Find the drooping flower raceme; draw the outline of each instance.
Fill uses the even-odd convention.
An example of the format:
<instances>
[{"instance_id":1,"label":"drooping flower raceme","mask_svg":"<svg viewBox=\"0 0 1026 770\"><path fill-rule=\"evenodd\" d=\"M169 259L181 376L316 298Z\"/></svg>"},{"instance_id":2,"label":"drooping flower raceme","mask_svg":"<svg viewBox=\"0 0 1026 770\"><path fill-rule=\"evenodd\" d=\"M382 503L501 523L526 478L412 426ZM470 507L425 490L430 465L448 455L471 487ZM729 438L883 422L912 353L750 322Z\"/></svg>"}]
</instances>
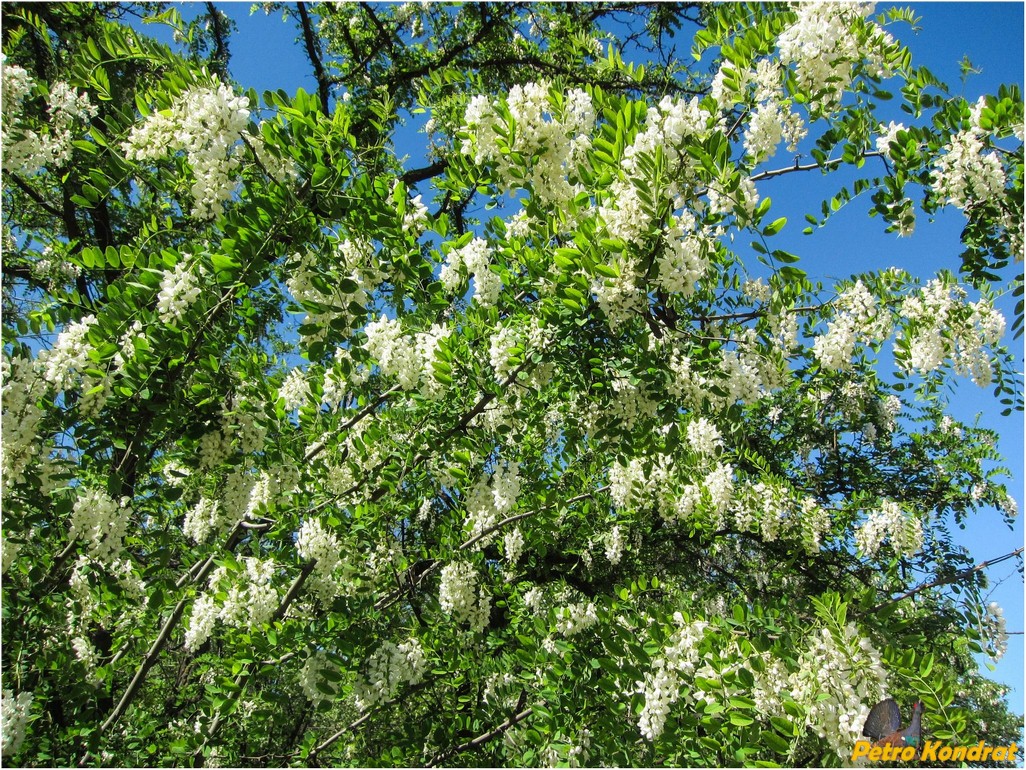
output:
<instances>
[{"instance_id":1,"label":"drooping flower raceme","mask_svg":"<svg viewBox=\"0 0 1026 770\"><path fill-rule=\"evenodd\" d=\"M316 704L333 700L338 690L337 684L324 676L324 672L334 668L328 659L326 653L322 650L318 650L307 657L300 672L299 679L300 685L306 697ZM324 690L331 690L330 694Z\"/></svg>"},{"instance_id":2,"label":"drooping flower raceme","mask_svg":"<svg viewBox=\"0 0 1026 770\"><path fill-rule=\"evenodd\" d=\"M673 617L677 628L668 641L661 655L655 658L650 671L637 686L637 691L644 696L645 703L638 720L639 730L647 740L655 740L662 732L671 708L679 699L682 684L692 676L700 656L699 647L708 624L700 620L687 622L678 611Z\"/></svg>"},{"instance_id":3,"label":"drooping flower raceme","mask_svg":"<svg viewBox=\"0 0 1026 770\"><path fill-rule=\"evenodd\" d=\"M33 696L32 692L22 692L16 695L9 689L4 689L0 701L0 742L2 742L2 756L6 757L16 755L20 749L25 737Z\"/></svg>"},{"instance_id":4,"label":"drooping flower raceme","mask_svg":"<svg viewBox=\"0 0 1026 770\"><path fill-rule=\"evenodd\" d=\"M596 607L593 602L567 605L556 609L556 631L562 635L569 637L589 628L599 622Z\"/></svg>"},{"instance_id":5,"label":"drooping flower raceme","mask_svg":"<svg viewBox=\"0 0 1026 770\"><path fill-rule=\"evenodd\" d=\"M48 122L38 126L39 130L30 127L24 113L25 101L36 84L27 71L16 65L6 63L5 56L0 55L0 73L2 77L2 119L0 123L0 153L3 156L3 170L31 176L46 166L52 170L63 167L71 157L72 144L76 129L84 131L86 122L96 116L96 110L85 93L77 92L64 82L55 82L50 86L47 108Z\"/></svg>"},{"instance_id":6,"label":"drooping flower raceme","mask_svg":"<svg viewBox=\"0 0 1026 770\"><path fill-rule=\"evenodd\" d=\"M488 626L490 611L490 601L482 586L479 592L475 594L478 577L473 565L468 562L451 562L442 569L439 593L439 600L442 610L451 616L456 623L468 622L472 631L481 632Z\"/></svg>"},{"instance_id":7,"label":"drooping flower raceme","mask_svg":"<svg viewBox=\"0 0 1026 770\"><path fill-rule=\"evenodd\" d=\"M504 129L505 122L495 106L484 96L475 96L466 109L462 131L466 136L461 149L464 154L472 155L476 164L494 163L500 185L508 190L527 185L536 197L548 206L554 206L570 199L575 192L576 168L591 145L590 135L596 119L596 113L590 96L578 88L553 97L548 82L543 81L513 86L505 103L515 127L506 145L501 144L499 129ZM523 159L525 176L511 174L511 153Z\"/></svg>"},{"instance_id":8,"label":"drooping flower raceme","mask_svg":"<svg viewBox=\"0 0 1026 770\"><path fill-rule=\"evenodd\" d=\"M123 546L123 539L127 531L131 515L128 498L123 498L119 504L103 491L96 489L83 489L80 493L73 507L69 534L72 538L83 537L86 541L87 547L94 557L103 562L111 562L117 557Z\"/></svg>"},{"instance_id":9,"label":"drooping flower raceme","mask_svg":"<svg viewBox=\"0 0 1026 770\"><path fill-rule=\"evenodd\" d=\"M849 755L856 740L862 738L862 730L871 706L887 694L887 674L878 651L852 622L843 628L834 630L824 627L817 629L811 636L808 649L801 655L798 669L792 673L785 685L778 683L781 689L790 690L795 700L807 709L807 726L820 737L840 756Z\"/></svg>"},{"instance_id":10,"label":"drooping flower raceme","mask_svg":"<svg viewBox=\"0 0 1026 770\"><path fill-rule=\"evenodd\" d=\"M379 320L370 323L364 328L368 340L364 346L368 353L377 360L382 374L386 376L396 376L404 390L413 390L419 384L424 368L424 363L416 343L403 334L401 323L398 319L389 319L383 314Z\"/></svg>"},{"instance_id":11,"label":"drooping flower raceme","mask_svg":"<svg viewBox=\"0 0 1026 770\"><path fill-rule=\"evenodd\" d=\"M257 628L270 620L279 604L278 592L273 583L273 578L277 568L273 559L262 559L247 556L243 561L243 571L236 576L236 582L226 588L223 584L229 580L227 567L218 567L208 580L208 591L201 594L195 601L185 636L185 647L194 651L208 639L218 620L229 626L253 629ZM226 594L222 604L218 604L220 592Z\"/></svg>"},{"instance_id":12,"label":"drooping flower raceme","mask_svg":"<svg viewBox=\"0 0 1026 770\"><path fill-rule=\"evenodd\" d=\"M921 291L907 297L902 304L902 313L909 320L898 340L899 364L902 368L927 373L937 369L950 359L957 374L969 374L974 382L981 387L989 385L992 377L991 358L985 347L998 344L1007 323L1002 315L986 297L972 304L965 302L965 291L960 287L952 287L946 280L936 279L929 282Z\"/></svg>"},{"instance_id":13,"label":"drooping flower raceme","mask_svg":"<svg viewBox=\"0 0 1026 770\"><path fill-rule=\"evenodd\" d=\"M937 159L932 176L933 190L946 202L964 210L977 203L984 203L1003 197L1006 182L1005 173L1000 160L994 152L985 152L980 136L972 129L954 134L949 144L945 146L946 153Z\"/></svg>"},{"instance_id":14,"label":"drooping flower raceme","mask_svg":"<svg viewBox=\"0 0 1026 770\"><path fill-rule=\"evenodd\" d=\"M989 602L982 624L982 632L988 652L995 661L1001 659L1007 651L1009 636L1006 629L1006 623L1002 609L997 602Z\"/></svg>"},{"instance_id":15,"label":"drooping flower raceme","mask_svg":"<svg viewBox=\"0 0 1026 770\"><path fill-rule=\"evenodd\" d=\"M474 276L474 298L482 307L490 307L496 304L502 289L502 280L490 267L492 260L491 250L486 241L480 238L474 238L471 242L461 248L450 251L445 264L442 266L439 278L448 293L454 292L462 283L463 271Z\"/></svg>"},{"instance_id":16,"label":"drooping flower raceme","mask_svg":"<svg viewBox=\"0 0 1026 770\"><path fill-rule=\"evenodd\" d=\"M471 537L476 537L497 523L512 510L520 493L521 483L518 462L511 462L503 466L498 466L493 474L483 474L469 492L466 500L467 520ZM485 543L483 540L479 546L484 547Z\"/></svg>"},{"instance_id":17,"label":"drooping flower raceme","mask_svg":"<svg viewBox=\"0 0 1026 770\"><path fill-rule=\"evenodd\" d=\"M306 520L301 527L296 540L297 552L304 560L315 560L316 564L307 582L307 588L324 602L329 602L338 594L339 586L333 575L341 560L341 547L335 535L329 531L321 520L312 518Z\"/></svg>"},{"instance_id":18,"label":"drooping flower raceme","mask_svg":"<svg viewBox=\"0 0 1026 770\"><path fill-rule=\"evenodd\" d=\"M799 87L807 93L814 94L821 109L828 112L836 108L853 80L856 65L861 63L870 75L877 76L884 74L884 51L893 42L891 36L874 23L865 19L872 11L873 3L842 2L838 3L806 3L797 5L797 19L779 35L777 43L782 64L794 65Z\"/></svg>"},{"instance_id":19,"label":"drooping flower raceme","mask_svg":"<svg viewBox=\"0 0 1026 770\"><path fill-rule=\"evenodd\" d=\"M90 364L89 354L92 348L87 339L88 332L97 320L94 315L90 315L77 322L71 323L59 336L53 348L39 354L38 360L43 372L43 378L59 391L72 388L81 374Z\"/></svg>"},{"instance_id":20,"label":"drooping flower raceme","mask_svg":"<svg viewBox=\"0 0 1026 770\"><path fill-rule=\"evenodd\" d=\"M169 110L153 113L133 129L122 146L129 160L153 160L162 158L169 152L185 151L194 174L194 182L191 189L193 200L192 216L197 219L211 219L220 215L236 184L234 172L241 164L237 151L239 142L249 123L250 114L248 97L235 95L231 89L215 79L210 85L189 89L173 102Z\"/></svg>"},{"instance_id":21,"label":"drooping flower raceme","mask_svg":"<svg viewBox=\"0 0 1026 770\"><path fill-rule=\"evenodd\" d=\"M398 646L386 639L366 662L364 673L354 682L353 693L357 707L363 712L393 698L402 684L417 684L422 680L427 663L423 647L418 639L412 638Z\"/></svg>"},{"instance_id":22,"label":"drooping flower raceme","mask_svg":"<svg viewBox=\"0 0 1026 770\"><path fill-rule=\"evenodd\" d=\"M200 295L201 291L197 274L202 272L201 268L192 265L188 255L183 255L183 260L170 271L165 271L160 284L160 291L158 295L157 309L161 322L165 324L171 324L180 320L188 309Z\"/></svg>"},{"instance_id":23,"label":"drooping flower raceme","mask_svg":"<svg viewBox=\"0 0 1026 770\"><path fill-rule=\"evenodd\" d=\"M854 285L841 293L835 303L836 313L825 334L817 336L813 345L813 354L826 370L845 371L850 369L857 342L868 343L882 339L890 333L890 319L877 306L876 300L866 286L859 280Z\"/></svg>"},{"instance_id":24,"label":"drooping flower raceme","mask_svg":"<svg viewBox=\"0 0 1026 770\"><path fill-rule=\"evenodd\" d=\"M306 378L304 371L300 367L295 367L287 374L279 390L279 396L283 401L287 412L297 409L306 403L310 395L310 385Z\"/></svg>"},{"instance_id":25,"label":"drooping flower raceme","mask_svg":"<svg viewBox=\"0 0 1026 770\"><path fill-rule=\"evenodd\" d=\"M905 556L911 556L918 552L922 545L923 537L922 522L919 517L912 515L906 516L897 502L884 500L881 504L880 508L870 513L866 520L856 532L856 542L860 551L865 555L874 556L885 539L889 540L896 553Z\"/></svg>"}]
</instances>

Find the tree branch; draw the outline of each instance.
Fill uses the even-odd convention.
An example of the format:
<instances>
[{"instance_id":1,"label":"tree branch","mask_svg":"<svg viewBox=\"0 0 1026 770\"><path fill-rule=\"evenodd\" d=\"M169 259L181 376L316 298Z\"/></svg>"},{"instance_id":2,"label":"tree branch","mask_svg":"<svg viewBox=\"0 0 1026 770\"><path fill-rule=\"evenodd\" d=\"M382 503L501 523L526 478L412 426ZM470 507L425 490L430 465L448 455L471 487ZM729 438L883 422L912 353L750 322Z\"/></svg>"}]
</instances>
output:
<instances>
[{"instance_id":1,"label":"tree branch","mask_svg":"<svg viewBox=\"0 0 1026 770\"><path fill-rule=\"evenodd\" d=\"M322 111L325 115L329 114L330 87L318 49L317 40L315 36L305 2L298 2L297 7L299 13L306 51L314 70L314 74L318 87L318 93Z\"/></svg>"},{"instance_id":2,"label":"tree branch","mask_svg":"<svg viewBox=\"0 0 1026 770\"><path fill-rule=\"evenodd\" d=\"M1020 555L1024 552L1025 548L1021 547L1013 551L993 559L983 561L973 567L964 570L950 577L938 579L921 585L904 593L897 597L884 602L872 608L869 613L874 613L882 609L893 605L928 589L958 582L965 579L973 574L989 567Z\"/></svg>"},{"instance_id":3,"label":"tree branch","mask_svg":"<svg viewBox=\"0 0 1026 770\"><path fill-rule=\"evenodd\" d=\"M507 720L495 728L467 742L435 756L424 766L429 767L435 766L440 762L453 755L469 749L475 748L491 740L513 726L527 718L533 713L533 709L527 708Z\"/></svg>"},{"instance_id":4,"label":"tree branch","mask_svg":"<svg viewBox=\"0 0 1026 770\"><path fill-rule=\"evenodd\" d=\"M140 688L147 674L152 667L183 613L187 598L183 597L176 605L162 627L157 637L143 658L137 671L115 708L98 730L101 734L110 729L125 712ZM176 588L181 589L192 582L199 582L207 575L214 565L214 556L212 553L198 569L194 567L177 581ZM242 531L241 520L233 528L229 534L224 546L225 551L231 549ZM89 755L86 751L79 764L83 767Z\"/></svg>"}]
</instances>

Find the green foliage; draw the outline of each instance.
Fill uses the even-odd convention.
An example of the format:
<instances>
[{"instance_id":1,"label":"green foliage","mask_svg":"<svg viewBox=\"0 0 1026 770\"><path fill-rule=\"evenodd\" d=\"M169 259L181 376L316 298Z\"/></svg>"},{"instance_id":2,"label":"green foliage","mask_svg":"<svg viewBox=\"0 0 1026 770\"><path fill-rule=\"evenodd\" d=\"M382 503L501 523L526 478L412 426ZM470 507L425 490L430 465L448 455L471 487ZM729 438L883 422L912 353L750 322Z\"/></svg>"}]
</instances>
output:
<instances>
[{"instance_id":1,"label":"green foliage","mask_svg":"<svg viewBox=\"0 0 1026 770\"><path fill-rule=\"evenodd\" d=\"M244 128L218 144L186 119L228 92L230 21L215 9L187 22L176 9L89 4L3 5L5 80L21 68L34 85L5 116L5 152L29 139L61 145L35 165L4 166L3 663L5 712L19 692L32 695L10 765L590 765L829 766L846 761L853 733L836 716L857 720L883 694L926 703L925 730L946 741L1008 743L1019 724L971 658L1002 643L985 605L986 581L951 529L1013 516L992 432L946 417L947 384L963 372L990 383L1007 409L1022 408L1021 377L988 309L1001 291L1022 295L1014 233L1022 218L1022 94L1010 86L974 105L951 95L895 41L880 42L874 21L853 15L845 24L858 50L840 99L805 83L796 63L782 62L774 104L808 124L813 165L767 169L750 149L754 113L766 106L753 74L803 12L770 5L447 4L276 6L296 26L317 82L316 93L246 92ZM936 182L937 163L968 130L1002 170L1002 194L967 201L961 276L870 273L822 286L782 242L795 228L766 195L775 176L810 171L845 174L805 215L811 231L862 195L892 232L951 203ZM878 104L891 98L916 120L879 149ZM183 52L173 52L123 23L130 12L177 30ZM422 167L406 158L404 119L431 113ZM94 107L70 119L66 144L53 100L66 87ZM685 68L673 52L685 45L714 63ZM850 324L854 341L836 361L826 349ZM935 330L944 355L927 367L922 346ZM879 23L916 24L911 12L893 9ZM221 183L223 195L205 216L196 205ZM898 511L874 540L872 521ZM143 129L165 142L138 149ZM921 307L945 314L942 330Z\"/></svg>"}]
</instances>

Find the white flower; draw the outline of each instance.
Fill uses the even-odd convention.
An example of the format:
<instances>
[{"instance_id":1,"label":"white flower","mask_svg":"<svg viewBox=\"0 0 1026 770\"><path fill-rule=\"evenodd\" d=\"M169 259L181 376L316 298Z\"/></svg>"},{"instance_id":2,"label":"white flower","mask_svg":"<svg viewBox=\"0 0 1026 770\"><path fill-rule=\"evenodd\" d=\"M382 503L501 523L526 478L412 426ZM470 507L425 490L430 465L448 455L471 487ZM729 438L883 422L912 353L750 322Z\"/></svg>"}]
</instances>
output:
<instances>
[{"instance_id":1,"label":"white flower","mask_svg":"<svg viewBox=\"0 0 1026 770\"><path fill-rule=\"evenodd\" d=\"M58 390L66 390L74 385L78 376L90 365L89 353L92 349L87 339L88 332L97 320L93 314L85 317L79 322L72 323L59 335L56 343L51 350L41 352L38 359L42 367L44 379Z\"/></svg>"},{"instance_id":2,"label":"white flower","mask_svg":"<svg viewBox=\"0 0 1026 770\"><path fill-rule=\"evenodd\" d=\"M324 602L330 602L338 593L340 588L333 575L341 561L342 549L337 539L319 519L307 519L300 528L296 542L297 552L302 559L317 561L306 586Z\"/></svg>"},{"instance_id":3,"label":"white flower","mask_svg":"<svg viewBox=\"0 0 1026 770\"><path fill-rule=\"evenodd\" d=\"M427 662L424 650L419 640L412 638L397 646L390 641L384 641L366 662L362 675L357 678L353 688L354 698L358 709L365 711L394 698L401 684L416 684L420 682L426 669Z\"/></svg>"},{"instance_id":4,"label":"white flower","mask_svg":"<svg viewBox=\"0 0 1026 770\"><path fill-rule=\"evenodd\" d=\"M0 61L0 76L2 80L2 117L0 121L0 153L3 159L3 169L26 175L38 173L42 168L59 169L70 159L75 130L83 131L86 122L96 115L96 109L90 102L87 94L74 91L66 82L56 81L49 88L47 109L49 120L38 126L38 131L28 125L23 110L24 102L34 87L34 81L25 69L7 63L4 55Z\"/></svg>"},{"instance_id":5,"label":"white flower","mask_svg":"<svg viewBox=\"0 0 1026 770\"><path fill-rule=\"evenodd\" d=\"M424 232L425 227L428 217L428 211L427 206L422 203L421 195L417 195L408 202L408 207L403 219L402 228L404 232L418 236Z\"/></svg>"},{"instance_id":6,"label":"white flower","mask_svg":"<svg viewBox=\"0 0 1026 770\"><path fill-rule=\"evenodd\" d=\"M1009 635L1006 630L1006 624L1002 608L995 602L991 602L987 607L986 614L983 619L982 628L984 638L985 638L988 652L994 660L999 660L1006 653Z\"/></svg>"},{"instance_id":7,"label":"white flower","mask_svg":"<svg viewBox=\"0 0 1026 770\"><path fill-rule=\"evenodd\" d=\"M218 609L213 598L210 594L205 593L198 597L193 606L184 640L186 650L195 651L207 640L212 632L218 616Z\"/></svg>"},{"instance_id":8,"label":"white flower","mask_svg":"<svg viewBox=\"0 0 1026 770\"><path fill-rule=\"evenodd\" d=\"M285 401L285 410L290 411L297 409L306 404L310 395L310 385L306 378L305 372L297 366L288 373L279 390L279 397Z\"/></svg>"},{"instance_id":9,"label":"white flower","mask_svg":"<svg viewBox=\"0 0 1026 770\"><path fill-rule=\"evenodd\" d=\"M165 324L171 324L181 319L190 306L195 302L201 292L198 282L197 272L203 272L198 267L194 273L187 255L183 255L187 257L172 270L164 272L160 285L160 291L158 296L157 309L161 322Z\"/></svg>"},{"instance_id":10,"label":"white flower","mask_svg":"<svg viewBox=\"0 0 1026 770\"><path fill-rule=\"evenodd\" d=\"M877 151L889 156L891 155L890 147L892 143L896 142L898 133L906 130L904 124L891 121L887 126L880 125L880 135L876 141L876 145Z\"/></svg>"},{"instance_id":11,"label":"white flower","mask_svg":"<svg viewBox=\"0 0 1026 770\"><path fill-rule=\"evenodd\" d=\"M439 593L439 600L442 610L451 616L456 623L467 621L474 632L482 631L488 626L490 611L490 602L482 587L480 592L475 596L478 577L473 565L467 562L451 562L442 569Z\"/></svg>"},{"instance_id":12,"label":"white flower","mask_svg":"<svg viewBox=\"0 0 1026 770\"><path fill-rule=\"evenodd\" d=\"M606 557L612 565L617 565L621 560L624 548L624 543L620 526L616 524L610 531L605 538L605 548L604 552Z\"/></svg>"},{"instance_id":13,"label":"white flower","mask_svg":"<svg viewBox=\"0 0 1026 770\"><path fill-rule=\"evenodd\" d=\"M324 672L335 668L329 661L324 650L318 650L307 657L299 676L300 685L307 698L316 704L333 700L333 695L337 695L339 685L324 676ZM325 687L333 692L331 694L325 692L320 687Z\"/></svg>"},{"instance_id":14,"label":"white flower","mask_svg":"<svg viewBox=\"0 0 1026 770\"><path fill-rule=\"evenodd\" d=\"M721 436L716 426L707 419L703 417L689 423L686 430L687 441L693 450L700 455L713 455L722 445Z\"/></svg>"},{"instance_id":15,"label":"white flower","mask_svg":"<svg viewBox=\"0 0 1026 770\"><path fill-rule=\"evenodd\" d=\"M0 723L2 727L0 731L0 743L2 743L2 756L6 757L16 755L20 749L25 737L33 696L32 692L21 692L16 697L12 690L4 688L0 702Z\"/></svg>"},{"instance_id":16,"label":"white flower","mask_svg":"<svg viewBox=\"0 0 1026 770\"><path fill-rule=\"evenodd\" d=\"M556 613L556 629L558 633L568 637L586 630L598 622L597 610L594 603L579 603L557 608Z\"/></svg>"},{"instance_id":17,"label":"white flower","mask_svg":"<svg viewBox=\"0 0 1026 770\"><path fill-rule=\"evenodd\" d=\"M111 563L120 553L131 515L128 497L123 498L119 504L101 490L81 488L73 507L69 537L84 537L88 548L94 557L101 561Z\"/></svg>"},{"instance_id":18,"label":"white flower","mask_svg":"<svg viewBox=\"0 0 1026 770\"><path fill-rule=\"evenodd\" d=\"M906 517L897 502L886 500L881 503L880 509L870 513L866 520L856 532L856 543L861 553L871 557L876 554L884 539L889 539L896 553L905 556L911 556L918 552L922 545L923 538L922 523L919 517L913 515Z\"/></svg>"},{"instance_id":19,"label":"white flower","mask_svg":"<svg viewBox=\"0 0 1026 770\"><path fill-rule=\"evenodd\" d=\"M1006 182L1005 173L999 158L994 152L985 152L982 141L975 131L969 130L953 135L949 144L945 147L946 153L937 159L932 176L933 190L946 202L963 209L977 202L989 202L1003 197Z\"/></svg>"},{"instance_id":20,"label":"white flower","mask_svg":"<svg viewBox=\"0 0 1026 770\"><path fill-rule=\"evenodd\" d=\"M524 541L523 535L519 528L515 528L504 535L504 551L506 559L510 566L515 566L523 553Z\"/></svg>"},{"instance_id":21,"label":"white flower","mask_svg":"<svg viewBox=\"0 0 1026 770\"><path fill-rule=\"evenodd\" d=\"M210 86L191 88L175 100L168 111L154 112L142 123L133 128L122 147L129 160L160 159L170 152L184 151L193 170L194 180L191 190L193 198L192 216L197 219L211 219L221 215L224 203L230 198L236 183L236 170L240 165L237 150L249 123L250 114L248 97L235 95L229 87L214 79ZM261 143L260 137L249 136L248 141L252 144ZM266 152L261 156L270 160Z\"/></svg>"}]
</instances>

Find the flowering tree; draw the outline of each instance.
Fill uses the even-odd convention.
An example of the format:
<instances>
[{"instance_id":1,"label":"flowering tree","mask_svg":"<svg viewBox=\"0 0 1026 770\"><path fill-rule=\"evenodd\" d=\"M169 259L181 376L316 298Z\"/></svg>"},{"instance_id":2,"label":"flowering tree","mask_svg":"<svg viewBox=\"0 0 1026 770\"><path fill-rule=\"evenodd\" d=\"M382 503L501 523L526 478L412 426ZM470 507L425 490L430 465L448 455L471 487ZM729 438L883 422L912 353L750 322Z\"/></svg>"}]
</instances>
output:
<instances>
[{"instance_id":1,"label":"flowering tree","mask_svg":"<svg viewBox=\"0 0 1026 770\"><path fill-rule=\"evenodd\" d=\"M848 757L870 707L885 695L924 700L927 733L957 742L1014 740L1018 729L996 686L975 673L974 651L1002 652L1000 608L986 606L984 571L952 540L951 525L1001 526L1017 514L995 466L994 434L947 416L948 381L967 376L1019 408L1022 394L994 298L1021 289L1023 108L1016 87L970 102L950 94L891 35L909 15L872 16L866 6L372 5L286 6L318 84L317 94L244 93L228 80L230 22L213 6L192 25L165 11L187 51L177 55L124 23L133 6L10 3L3 6L3 750L5 762L29 764L679 765L836 764ZM870 196L881 228L911 237L918 218L952 206L965 213L961 277L883 270L825 285L809 278L777 236L790 224L772 212L773 182L786 173L836 178L836 196L810 205L810 225L829 228L831 214L855 195ZM407 161L400 116L427 111L425 164ZM906 122L883 121L879 104L898 96ZM674 46L691 45L698 64L686 68ZM807 159L779 160L784 145Z\"/></svg>"}]
</instances>

